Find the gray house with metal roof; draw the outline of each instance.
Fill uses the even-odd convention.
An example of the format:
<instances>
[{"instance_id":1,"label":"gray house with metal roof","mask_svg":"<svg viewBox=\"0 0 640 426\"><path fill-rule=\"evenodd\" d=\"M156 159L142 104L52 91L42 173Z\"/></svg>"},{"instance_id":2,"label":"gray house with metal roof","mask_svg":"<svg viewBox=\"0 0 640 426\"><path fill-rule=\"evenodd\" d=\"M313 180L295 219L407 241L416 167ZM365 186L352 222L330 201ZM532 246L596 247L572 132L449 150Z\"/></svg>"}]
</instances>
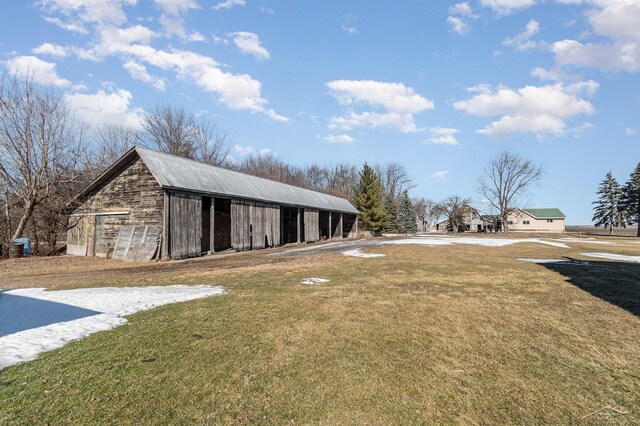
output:
<instances>
[{"instance_id":1,"label":"gray house with metal roof","mask_svg":"<svg viewBox=\"0 0 640 426\"><path fill-rule=\"evenodd\" d=\"M67 246L69 254L107 257L138 258L127 254L153 246L156 256L166 259L175 259L228 250L240 251L272 247L294 242L313 242L325 239L354 237L357 231L357 209L345 199L205 164L184 158L140 148L132 148L98 177L76 197L77 206L70 217Z\"/></svg>"}]
</instances>

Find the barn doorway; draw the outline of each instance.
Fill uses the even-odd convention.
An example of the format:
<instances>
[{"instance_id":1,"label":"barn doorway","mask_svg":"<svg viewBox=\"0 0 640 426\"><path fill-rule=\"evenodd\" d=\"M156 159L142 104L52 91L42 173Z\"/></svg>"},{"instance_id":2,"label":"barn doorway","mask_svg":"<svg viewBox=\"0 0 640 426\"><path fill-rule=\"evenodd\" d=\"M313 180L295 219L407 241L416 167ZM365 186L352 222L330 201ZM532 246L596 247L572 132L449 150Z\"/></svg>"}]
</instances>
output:
<instances>
[{"instance_id":1,"label":"barn doorway","mask_svg":"<svg viewBox=\"0 0 640 426\"><path fill-rule=\"evenodd\" d=\"M331 232L332 238L342 238L342 233L341 214L339 213L332 213L331 216Z\"/></svg>"},{"instance_id":2,"label":"barn doorway","mask_svg":"<svg viewBox=\"0 0 640 426\"><path fill-rule=\"evenodd\" d=\"M214 240L213 244L215 252L227 250L232 248L231 231L231 199L215 198L214 201Z\"/></svg>"},{"instance_id":3,"label":"barn doorway","mask_svg":"<svg viewBox=\"0 0 640 426\"><path fill-rule=\"evenodd\" d=\"M293 243L298 241L298 208L281 207L281 230L282 236L281 240L282 244Z\"/></svg>"},{"instance_id":4,"label":"barn doorway","mask_svg":"<svg viewBox=\"0 0 640 426\"><path fill-rule=\"evenodd\" d=\"M202 197L202 212L201 235L201 252L206 253L211 252L211 197Z\"/></svg>"},{"instance_id":5,"label":"barn doorway","mask_svg":"<svg viewBox=\"0 0 640 426\"><path fill-rule=\"evenodd\" d=\"M348 238L353 234L351 233L355 233L355 223L357 219L357 215L347 214L343 214L343 232L342 234L343 238Z\"/></svg>"},{"instance_id":6,"label":"barn doorway","mask_svg":"<svg viewBox=\"0 0 640 426\"><path fill-rule=\"evenodd\" d=\"M319 230L319 240L328 240L330 236L330 212L326 211L320 211L318 216Z\"/></svg>"}]
</instances>

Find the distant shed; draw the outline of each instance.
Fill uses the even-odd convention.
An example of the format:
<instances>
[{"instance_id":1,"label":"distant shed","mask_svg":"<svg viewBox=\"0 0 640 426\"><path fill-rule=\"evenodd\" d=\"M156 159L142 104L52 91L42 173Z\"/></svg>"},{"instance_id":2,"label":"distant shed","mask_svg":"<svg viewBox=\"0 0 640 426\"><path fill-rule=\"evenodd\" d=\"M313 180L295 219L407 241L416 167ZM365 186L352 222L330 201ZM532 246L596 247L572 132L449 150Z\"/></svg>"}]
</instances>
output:
<instances>
[{"instance_id":1,"label":"distant shed","mask_svg":"<svg viewBox=\"0 0 640 426\"><path fill-rule=\"evenodd\" d=\"M231 249L242 251L272 247L294 242L313 242L325 239L354 237L357 231L357 209L345 199L205 164L184 158L140 148L133 148L112 165L75 198L79 205L71 214L67 239L68 254L110 257L114 250L121 229L126 225L143 226L161 229L160 247L162 259L178 259ZM132 230L128 235L135 236Z\"/></svg>"}]
</instances>

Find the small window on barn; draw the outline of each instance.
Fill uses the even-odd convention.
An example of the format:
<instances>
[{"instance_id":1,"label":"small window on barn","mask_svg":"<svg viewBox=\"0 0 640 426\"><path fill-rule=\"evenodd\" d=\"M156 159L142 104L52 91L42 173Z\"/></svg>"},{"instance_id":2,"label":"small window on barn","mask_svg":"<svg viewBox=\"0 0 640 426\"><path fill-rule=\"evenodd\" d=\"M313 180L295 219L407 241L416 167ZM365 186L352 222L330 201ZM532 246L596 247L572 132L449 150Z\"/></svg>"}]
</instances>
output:
<instances>
[{"instance_id":1,"label":"small window on barn","mask_svg":"<svg viewBox=\"0 0 640 426\"><path fill-rule=\"evenodd\" d=\"M509 220L508 223L508 225L513 225L514 222L511 220Z\"/></svg>"},{"instance_id":2,"label":"small window on barn","mask_svg":"<svg viewBox=\"0 0 640 426\"><path fill-rule=\"evenodd\" d=\"M523 225L529 225L530 223L530 221L528 220L523 220Z\"/></svg>"},{"instance_id":3,"label":"small window on barn","mask_svg":"<svg viewBox=\"0 0 640 426\"><path fill-rule=\"evenodd\" d=\"M546 219L547 223L553 223L554 221L554 219L547 219L547 221Z\"/></svg>"}]
</instances>

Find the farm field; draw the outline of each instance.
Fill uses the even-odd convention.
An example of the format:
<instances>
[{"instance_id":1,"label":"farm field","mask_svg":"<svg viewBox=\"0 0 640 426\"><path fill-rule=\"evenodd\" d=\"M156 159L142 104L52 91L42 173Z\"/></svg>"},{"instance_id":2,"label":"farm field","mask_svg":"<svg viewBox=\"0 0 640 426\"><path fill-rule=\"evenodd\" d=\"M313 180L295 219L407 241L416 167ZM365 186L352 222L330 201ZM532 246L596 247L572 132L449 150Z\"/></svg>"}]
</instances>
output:
<instances>
[{"instance_id":1,"label":"farm field","mask_svg":"<svg viewBox=\"0 0 640 426\"><path fill-rule=\"evenodd\" d=\"M221 296L163 306L129 316L127 325L95 334L27 362L0 371L0 424L224 424L228 423L417 424L463 423L468 424L638 424L640 420L640 273L640 239L619 237L580 238L564 235L517 235L507 237L464 235L464 243L443 235L438 245L354 243L299 246L175 262L129 263L92 258L37 258L0 261L0 288L46 287L51 290L92 287L197 284L223 286L228 292ZM386 256L369 258L344 256L344 249ZM626 262L586 255L590 253L625 256ZM495 239L536 239L500 246ZM315 285L300 284L307 278L322 278L330 281ZM566 262L540 263L521 260L558 259Z\"/></svg>"}]
</instances>

